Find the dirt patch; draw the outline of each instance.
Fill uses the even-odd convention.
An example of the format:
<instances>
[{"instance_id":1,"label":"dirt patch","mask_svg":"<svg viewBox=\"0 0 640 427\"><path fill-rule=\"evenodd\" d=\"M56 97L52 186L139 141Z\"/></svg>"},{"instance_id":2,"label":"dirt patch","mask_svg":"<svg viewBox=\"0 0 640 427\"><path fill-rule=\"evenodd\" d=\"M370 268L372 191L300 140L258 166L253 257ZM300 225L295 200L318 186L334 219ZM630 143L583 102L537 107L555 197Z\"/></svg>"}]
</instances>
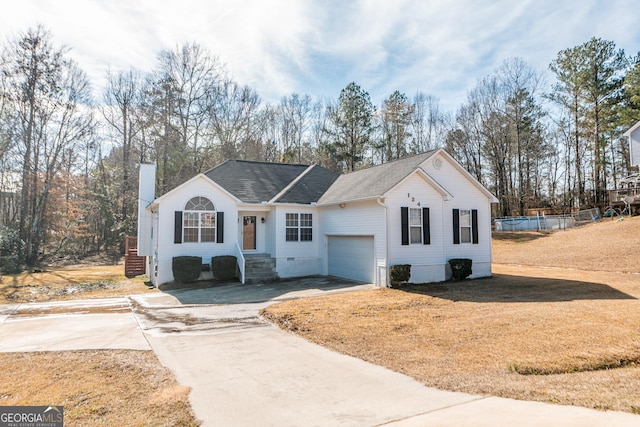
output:
<instances>
[{"instance_id":1,"label":"dirt patch","mask_svg":"<svg viewBox=\"0 0 640 427\"><path fill-rule=\"evenodd\" d=\"M0 364L3 368L3 377L0 383L0 405L64 405L65 426L109 425L130 426L152 425L173 426L194 426L199 424L191 411L188 400L189 388L179 386L170 371L161 366L153 352L124 350L110 351L93 350L87 351L19 353L0 353Z\"/></svg>"},{"instance_id":2,"label":"dirt patch","mask_svg":"<svg viewBox=\"0 0 640 427\"><path fill-rule=\"evenodd\" d=\"M36 308L27 306L19 306L11 315L12 318L19 317L29 317L50 315L73 314L110 314L127 313L131 311L129 304L112 304L114 305L96 306L72 307L55 307L57 306L39 307Z\"/></svg>"},{"instance_id":3,"label":"dirt patch","mask_svg":"<svg viewBox=\"0 0 640 427\"><path fill-rule=\"evenodd\" d=\"M83 265L81 266L52 267L36 272L26 272L15 275L0 276L0 303L42 302L60 300L113 297L156 291L145 284L145 275L130 279L124 277L124 267L120 265Z\"/></svg>"}]
</instances>

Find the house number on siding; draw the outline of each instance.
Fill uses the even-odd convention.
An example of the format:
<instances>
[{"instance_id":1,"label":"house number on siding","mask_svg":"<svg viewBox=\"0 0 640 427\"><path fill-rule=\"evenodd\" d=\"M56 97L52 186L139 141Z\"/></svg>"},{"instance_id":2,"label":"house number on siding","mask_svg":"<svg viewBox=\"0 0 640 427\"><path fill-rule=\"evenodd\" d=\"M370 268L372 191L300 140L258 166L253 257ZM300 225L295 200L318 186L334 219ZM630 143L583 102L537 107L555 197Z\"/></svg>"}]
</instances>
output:
<instances>
[{"instance_id":1,"label":"house number on siding","mask_svg":"<svg viewBox=\"0 0 640 427\"><path fill-rule=\"evenodd\" d=\"M413 202L415 202L415 197L411 197L410 193L407 193L407 196L412 199L410 200ZM418 201L417 206L419 206L420 208L421 204L420 201L419 203Z\"/></svg>"}]
</instances>

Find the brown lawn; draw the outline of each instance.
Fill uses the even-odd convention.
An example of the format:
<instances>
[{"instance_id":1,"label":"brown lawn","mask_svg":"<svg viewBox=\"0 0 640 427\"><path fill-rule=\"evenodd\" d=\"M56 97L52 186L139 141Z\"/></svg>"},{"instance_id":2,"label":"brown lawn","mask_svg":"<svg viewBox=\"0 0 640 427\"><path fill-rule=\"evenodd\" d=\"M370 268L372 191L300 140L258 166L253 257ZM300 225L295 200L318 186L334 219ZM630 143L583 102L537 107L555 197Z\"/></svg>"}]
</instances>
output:
<instances>
[{"instance_id":1,"label":"brown lawn","mask_svg":"<svg viewBox=\"0 0 640 427\"><path fill-rule=\"evenodd\" d=\"M129 295L156 291L144 285L145 275L128 280L124 275L124 265L82 265L46 268L39 272L24 272L20 274L0 276L0 304L77 299L98 298Z\"/></svg>"},{"instance_id":2,"label":"brown lawn","mask_svg":"<svg viewBox=\"0 0 640 427\"><path fill-rule=\"evenodd\" d=\"M622 220L614 219L603 219L596 223L571 229L553 232L548 234L535 232L503 233L494 233L493 244L493 254L494 262L504 264L515 264L531 266L550 266L591 271L640 272L640 265L638 253L640 242L640 216L630 218L625 216Z\"/></svg>"},{"instance_id":3,"label":"brown lawn","mask_svg":"<svg viewBox=\"0 0 640 427\"><path fill-rule=\"evenodd\" d=\"M494 278L410 286L289 301L266 308L262 315L281 326L319 344L411 376L427 385L449 390L640 413L640 267L637 250L640 246L640 216L619 222L607 220L577 229L546 234L532 233L511 233L494 236Z\"/></svg>"},{"instance_id":4,"label":"brown lawn","mask_svg":"<svg viewBox=\"0 0 640 427\"><path fill-rule=\"evenodd\" d=\"M188 400L189 388L180 386L170 371L162 366L152 351L110 350L19 353L0 353L2 376L0 383L0 405L64 405L65 426L103 425L108 426L193 426L199 424L192 412ZM46 268L43 272L0 276L0 304L75 299L113 297L154 291L145 285L143 276L130 279L124 278L124 265L81 265ZM45 314L54 314L55 310L48 310Z\"/></svg>"},{"instance_id":5,"label":"brown lawn","mask_svg":"<svg viewBox=\"0 0 640 427\"><path fill-rule=\"evenodd\" d=\"M63 405L65 426L193 426L198 424L193 415L188 400L189 388L180 386L169 371L161 365L152 351L97 350L85 351L20 353L0 353L0 363L3 372L0 384L0 405L34 405L38 406Z\"/></svg>"}]
</instances>

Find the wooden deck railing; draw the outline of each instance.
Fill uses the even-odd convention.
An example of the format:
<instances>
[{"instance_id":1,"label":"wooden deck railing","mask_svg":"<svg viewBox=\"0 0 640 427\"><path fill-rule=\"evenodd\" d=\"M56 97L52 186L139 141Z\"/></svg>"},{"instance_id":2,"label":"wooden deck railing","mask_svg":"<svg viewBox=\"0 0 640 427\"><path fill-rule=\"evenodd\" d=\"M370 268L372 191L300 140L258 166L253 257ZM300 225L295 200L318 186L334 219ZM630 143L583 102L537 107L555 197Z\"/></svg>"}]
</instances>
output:
<instances>
[{"instance_id":1,"label":"wooden deck railing","mask_svg":"<svg viewBox=\"0 0 640 427\"><path fill-rule=\"evenodd\" d=\"M612 190L608 190L609 200L609 204L624 204L624 198L628 196L634 197L634 203L632 204L640 203L640 187L633 187L629 188L621 188Z\"/></svg>"},{"instance_id":2,"label":"wooden deck railing","mask_svg":"<svg viewBox=\"0 0 640 427\"><path fill-rule=\"evenodd\" d=\"M125 236L125 277L133 277L139 275L145 274L146 270L146 257L137 255L137 237L131 236Z\"/></svg>"}]
</instances>

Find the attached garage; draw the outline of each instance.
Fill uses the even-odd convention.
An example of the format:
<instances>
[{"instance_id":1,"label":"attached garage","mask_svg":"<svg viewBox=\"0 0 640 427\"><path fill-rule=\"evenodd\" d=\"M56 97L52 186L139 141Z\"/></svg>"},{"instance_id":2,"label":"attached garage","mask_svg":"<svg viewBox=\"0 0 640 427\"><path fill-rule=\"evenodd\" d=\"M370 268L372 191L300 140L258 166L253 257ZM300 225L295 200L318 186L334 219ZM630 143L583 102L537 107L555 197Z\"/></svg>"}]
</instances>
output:
<instances>
[{"instance_id":1,"label":"attached garage","mask_svg":"<svg viewBox=\"0 0 640 427\"><path fill-rule=\"evenodd\" d=\"M371 283L375 283L374 250L374 240L373 236L328 236L328 274L334 276Z\"/></svg>"}]
</instances>

